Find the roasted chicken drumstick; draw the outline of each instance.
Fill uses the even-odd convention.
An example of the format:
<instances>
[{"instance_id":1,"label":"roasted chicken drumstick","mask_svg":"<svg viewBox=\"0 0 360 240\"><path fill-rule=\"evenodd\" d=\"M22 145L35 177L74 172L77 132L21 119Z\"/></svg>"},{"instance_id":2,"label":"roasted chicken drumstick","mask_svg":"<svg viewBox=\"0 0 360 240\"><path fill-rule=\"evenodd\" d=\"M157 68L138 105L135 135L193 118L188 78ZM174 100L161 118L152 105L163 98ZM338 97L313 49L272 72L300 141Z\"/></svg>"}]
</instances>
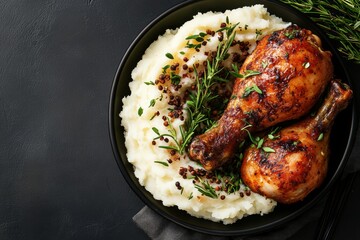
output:
<instances>
[{"instance_id":1,"label":"roasted chicken drumstick","mask_svg":"<svg viewBox=\"0 0 360 240\"><path fill-rule=\"evenodd\" d=\"M189 155L191 159L201 162L205 169L212 170L221 166L231 159L239 145L249 134L244 130L244 126L250 132L262 130L281 122L298 118L308 112L316 102L333 75L333 69L330 52L321 50L321 43L318 37L314 35L308 30L302 29L295 25L291 25L287 28L273 33L262 38L253 52L245 61L239 72L244 77L236 79L230 101L217 125L203 134L195 137L189 147Z\"/></svg>"},{"instance_id":2,"label":"roasted chicken drumstick","mask_svg":"<svg viewBox=\"0 0 360 240\"><path fill-rule=\"evenodd\" d=\"M284 128L271 139L265 136L264 146L275 151L267 154L262 148L252 147L248 148L245 152L241 168L241 177L245 184L253 191L282 203L288 204L297 202L305 198L308 194L322 183L326 175L328 166L329 146L329 138L330 132L335 116L348 105L348 103L352 96L352 92L348 86L337 81L333 80L328 94L322 106L315 116L310 116L299 122Z\"/></svg>"}]
</instances>

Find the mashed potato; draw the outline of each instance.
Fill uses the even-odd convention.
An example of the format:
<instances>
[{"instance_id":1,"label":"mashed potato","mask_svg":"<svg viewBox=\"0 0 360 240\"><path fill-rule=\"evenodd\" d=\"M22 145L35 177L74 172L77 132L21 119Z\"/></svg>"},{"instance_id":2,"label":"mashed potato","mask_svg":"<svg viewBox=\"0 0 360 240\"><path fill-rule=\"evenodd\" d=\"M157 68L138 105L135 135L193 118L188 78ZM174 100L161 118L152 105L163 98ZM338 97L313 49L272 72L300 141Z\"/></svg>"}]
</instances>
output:
<instances>
[{"instance_id":1,"label":"mashed potato","mask_svg":"<svg viewBox=\"0 0 360 240\"><path fill-rule=\"evenodd\" d=\"M157 200L161 200L165 206L176 206L194 216L211 220L217 222L221 221L225 224L230 224L248 215L270 213L276 205L275 201L249 191L245 186L241 185L238 191L230 193L219 187L214 198L205 195L197 189L195 183L199 186L201 183L195 181L191 174L183 173L196 169L202 169L199 165L191 160L184 154L180 155L161 147L175 144L173 139L168 138L165 145L164 139L156 139L160 133L169 133L169 129L175 131L177 140L181 141L180 127L189 116L185 111L180 117L171 118L171 124L165 124L169 119L169 108L175 107L170 104L170 95L162 92L171 93L172 97L182 96L194 86L194 72L189 71L190 66L198 66L200 70L207 58L209 53L214 52L219 44L219 35L214 33L221 28L222 24L228 21L233 24L237 23L235 40L247 44L241 50L241 55L245 56L253 51L257 40L263 36L277 30L285 28L289 25L276 16L270 15L262 5L254 5L254 6L225 11L224 13L216 12L199 13L179 28L174 30L168 30L153 43L148 48L132 74L132 80L130 84L131 95L123 98L123 109L120 115L124 127L128 161L134 166L135 175L139 181ZM175 66L180 87L177 89L171 86L165 86L166 91L154 81L175 62L180 64ZM189 47L189 44L197 43L188 37L200 33L206 33L206 43L196 47ZM240 49L236 46L229 49L229 54L234 53ZM224 65L230 66L235 58L230 58ZM216 189L216 183L205 181L211 185Z\"/></svg>"}]
</instances>

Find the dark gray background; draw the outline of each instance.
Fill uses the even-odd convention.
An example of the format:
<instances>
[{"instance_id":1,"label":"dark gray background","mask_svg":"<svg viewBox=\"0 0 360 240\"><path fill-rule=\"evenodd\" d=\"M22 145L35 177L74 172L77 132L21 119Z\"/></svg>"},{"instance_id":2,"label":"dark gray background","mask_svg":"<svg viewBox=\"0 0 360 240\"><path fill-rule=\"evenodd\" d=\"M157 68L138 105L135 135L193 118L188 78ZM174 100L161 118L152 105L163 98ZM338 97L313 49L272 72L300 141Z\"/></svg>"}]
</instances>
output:
<instances>
[{"instance_id":1,"label":"dark gray background","mask_svg":"<svg viewBox=\"0 0 360 240\"><path fill-rule=\"evenodd\" d=\"M119 63L130 43L148 23L167 9L183 1L180 0L159 0L155 1L137 0L126 1L122 0L81 0L75 1L35 0L31 1L20 0L16 1L1 1L0 16L0 239L143 239L147 236L133 224L132 218L144 205L130 189L122 177L114 159L109 141L107 119L110 88ZM360 197L358 186L353 186L353 192L341 217L340 223L336 231L336 239L345 239L344 236L360 237L356 219L360 213L359 203ZM358 80L360 66L348 63L354 82ZM359 159L359 143L357 142L351 160ZM359 93L359 83L356 83L355 92Z\"/></svg>"}]
</instances>

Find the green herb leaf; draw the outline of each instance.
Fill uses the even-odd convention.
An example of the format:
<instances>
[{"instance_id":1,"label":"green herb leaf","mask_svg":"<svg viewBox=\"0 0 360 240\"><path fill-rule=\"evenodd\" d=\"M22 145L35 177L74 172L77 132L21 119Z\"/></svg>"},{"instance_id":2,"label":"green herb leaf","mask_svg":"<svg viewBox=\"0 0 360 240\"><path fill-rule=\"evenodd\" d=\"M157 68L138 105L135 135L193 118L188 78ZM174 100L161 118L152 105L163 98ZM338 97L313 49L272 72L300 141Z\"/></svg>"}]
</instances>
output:
<instances>
[{"instance_id":1,"label":"green herb leaf","mask_svg":"<svg viewBox=\"0 0 360 240\"><path fill-rule=\"evenodd\" d=\"M246 70L244 74L241 74L237 71L239 71L236 67L236 69L233 70L235 71L232 71L229 73L238 78L243 78L245 79L249 77L261 74L261 72L252 70ZM233 67L234 69L234 64Z\"/></svg>"},{"instance_id":2,"label":"green herb leaf","mask_svg":"<svg viewBox=\"0 0 360 240\"><path fill-rule=\"evenodd\" d=\"M258 140L257 147L258 149L261 148L264 142L264 138L262 138Z\"/></svg>"},{"instance_id":3,"label":"green herb leaf","mask_svg":"<svg viewBox=\"0 0 360 240\"><path fill-rule=\"evenodd\" d=\"M317 141L319 141L323 140L324 134L322 133L320 133L317 139Z\"/></svg>"},{"instance_id":4,"label":"green herb leaf","mask_svg":"<svg viewBox=\"0 0 360 240\"><path fill-rule=\"evenodd\" d=\"M252 70L246 70L245 72L245 76L244 74L243 78L247 78L253 76L261 74L261 72Z\"/></svg>"},{"instance_id":5,"label":"green herb leaf","mask_svg":"<svg viewBox=\"0 0 360 240\"><path fill-rule=\"evenodd\" d=\"M156 99L151 99L150 102L149 107L154 107L156 103Z\"/></svg>"},{"instance_id":6,"label":"green herb leaf","mask_svg":"<svg viewBox=\"0 0 360 240\"><path fill-rule=\"evenodd\" d=\"M269 147L262 147L262 150L267 153L274 153L275 151L275 150Z\"/></svg>"},{"instance_id":7,"label":"green herb leaf","mask_svg":"<svg viewBox=\"0 0 360 240\"><path fill-rule=\"evenodd\" d=\"M268 138L272 140L278 138L280 138L280 135L275 135L275 133L277 133L280 129L282 127L275 127L277 128L273 128L268 135Z\"/></svg>"},{"instance_id":8,"label":"green herb leaf","mask_svg":"<svg viewBox=\"0 0 360 240\"><path fill-rule=\"evenodd\" d=\"M161 69L163 70L162 73L165 74L167 69L170 68L170 65L166 65Z\"/></svg>"},{"instance_id":9,"label":"green herb leaf","mask_svg":"<svg viewBox=\"0 0 360 240\"><path fill-rule=\"evenodd\" d=\"M292 29L283 33L285 34L284 35L289 39L290 39L290 40L295 38L299 32L299 30L297 29Z\"/></svg>"},{"instance_id":10,"label":"green herb leaf","mask_svg":"<svg viewBox=\"0 0 360 240\"><path fill-rule=\"evenodd\" d=\"M201 47L201 43L199 44L193 44L189 42L188 41L185 47L188 48L192 48L197 49Z\"/></svg>"},{"instance_id":11,"label":"green herb leaf","mask_svg":"<svg viewBox=\"0 0 360 240\"><path fill-rule=\"evenodd\" d=\"M154 163L157 163L167 167L170 165L166 162L164 161L154 161Z\"/></svg>"},{"instance_id":12,"label":"green herb leaf","mask_svg":"<svg viewBox=\"0 0 360 240\"><path fill-rule=\"evenodd\" d=\"M174 72L171 72L170 75L171 83L174 85L178 85L180 83L181 79L181 77Z\"/></svg>"},{"instance_id":13,"label":"green herb leaf","mask_svg":"<svg viewBox=\"0 0 360 240\"><path fill-rule=\"evenodd\" d=\"M138 116L141 116L143 113L143 109L144 108L140 107L138 109Z\"/></svg>"},{"instance_id":14,"label":"green herb leaf","mask_svg":"<svg viewBox=\"0 0 360 240\"><path fill-rule=\"evenodd\" d=\"M262 35L262 30L260 30L256 29L255 31L256 35L256 39L260 38L258 37Z\"/></svg>"},{"instance_id":15,"label":"green herb leaf","mask_svg":"<svg viewBox=\"0 0 360 240\"><path fill-rule=\"evenodd\" d=\"M262 67L263 69L267 68L267 67L269 64L269 62L264 60L262 60L261 65L262 63Z\"/></svg>"},{"instance_id":16,"label":"green herb leaf","mask_svg":"<svg viewBox=\"0 0 360 240\"><path fill-rule=\"evenodd\" d=\"M192 35L185 38L187 40L195 39L199 37L199 35Z\"/></svg>"},{"instance_id":17,"label":"green herb leaf","mask_svg":"<svg viewBox=\"0 0 360 240\"><path fill-rule=\"evenodd\" d=\"M152 130L158 135L160 135L159 131L156 127L152 127Z\"/></svg>"},{"instance_id":18,"label":"green herb leaf","mask_svg":"<svg viewBox=\"0 0 360 240\"><path fill-rule=\"evenodd\" d=\"M173 55L170 53L166 53L166 55L165 56L170 59L174 59Z\"/></svg>"},{"instance_id":19,"label":"green herb leaf","mask_svg":"<svg viewBox=\"0 0 360 240\"><path fill-rule=\"evenodd\" d=\"M246 87L242 96L244 98L248 97L252 92L257 92L258 94L262 94L262 90L256 85L254 85Z\"/></svg>"},{"instance_id":20,"label":"green herb leaf","mask_svg":"<svg viewBox=\"0 0 360 240\"><path fill-rule=\"evenodd\" d=\"M193 192L191 192L188 198L188 200L191 200L193 197Z\"/></svg>"},{"instance_id":21,"label":"green herb leaf","mask_svg":"<svg viewBox=\"0 0 360 240\"><path fill-rule=\"evenodd\" d=\"M154 85L156 84L152 81L148 81L150 82L145 82L146 85Z\"/></svg>"}]
</instances>

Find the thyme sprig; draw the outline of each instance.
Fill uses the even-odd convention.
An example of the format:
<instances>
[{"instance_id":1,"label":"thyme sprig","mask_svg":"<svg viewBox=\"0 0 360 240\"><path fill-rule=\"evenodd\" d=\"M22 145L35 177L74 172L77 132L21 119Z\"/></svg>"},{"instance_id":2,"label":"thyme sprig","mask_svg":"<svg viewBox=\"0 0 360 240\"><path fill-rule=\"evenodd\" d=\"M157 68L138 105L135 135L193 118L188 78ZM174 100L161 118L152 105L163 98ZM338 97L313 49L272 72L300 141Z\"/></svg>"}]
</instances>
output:
<instances>
[{"instance_id":1,"label":"thyme sprig","mask_svg":"<svg viewBox=\"0 0 360 240\"><path fill-rule=\"evenodd\" d=\"M324 30L329 37L339 43L338 49L348 60L352 60L356 63L360 63L360 11L359 13L360 5L360 0L332 0L334 1L326 0L281 0L281 1L290 5L306 14Z\"/></svg>"}]
</instances>

